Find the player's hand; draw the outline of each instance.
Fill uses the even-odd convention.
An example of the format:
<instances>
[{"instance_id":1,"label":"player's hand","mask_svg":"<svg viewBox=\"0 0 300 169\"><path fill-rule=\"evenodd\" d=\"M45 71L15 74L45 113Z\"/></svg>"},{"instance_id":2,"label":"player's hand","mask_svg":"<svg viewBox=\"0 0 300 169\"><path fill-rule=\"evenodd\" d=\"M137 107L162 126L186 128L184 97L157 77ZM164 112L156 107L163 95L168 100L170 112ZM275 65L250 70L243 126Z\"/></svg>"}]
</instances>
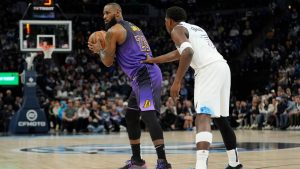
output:
<instances>
[{"instance_id":1,"label":"player's hand","mask_svg":"<svg viewBox=\"0 0 300 169\"><path fill-rule=\"evenodd\" d=\"M100 50L103 50L102 46L100 42L101 41L98 41L95 43L88 42L88 48L94 53L99 54Z\"/></svg>"},{"instance_id":2,"label":"player's hand","mask_svg":"<svg viewBox=\"0 0 300 169\"><path fill-rule=\"evenodd\" d=\"M175 102L179 99L179 95L181 84L182 83L178 82L174 81L172 85L170 90L170 94L173 99Z\"/></svg>"},{"instance_id":3,"label":"player's hand","mask_svg":"<svg viewBox=\"0 0 300 169\"><path fill-rule=\"evenodd\" d=\"M153 60L153 58L147 55L146 58L147 59L140 62L142 63L154 63Z\"/></svg>"}]
</instances>

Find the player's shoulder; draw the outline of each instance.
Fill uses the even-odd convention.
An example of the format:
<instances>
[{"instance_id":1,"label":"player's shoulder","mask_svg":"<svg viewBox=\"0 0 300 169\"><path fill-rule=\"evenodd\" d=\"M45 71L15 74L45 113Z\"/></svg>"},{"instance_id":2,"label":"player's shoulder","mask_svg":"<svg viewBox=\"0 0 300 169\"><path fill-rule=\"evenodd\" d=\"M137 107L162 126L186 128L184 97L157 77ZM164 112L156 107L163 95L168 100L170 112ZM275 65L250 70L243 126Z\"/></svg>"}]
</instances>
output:
<instances>
[{"instance_id":1,"label":"player's shoulder","mask_svg":"<svg viewBox=\"0 0 300 169\"><path fill-rule=\"evenodd\" d=\"M114 25L109 29L108 30L107 32L111 34L119 34L124 32L124 27L120 24L118 23Z\"/></svg>"},{"instance_id":2,"label":"player's shoulder","mask_svg":"<svg viewBox=\"0 0 300 169\"><path fill-rule=\"evenodd\" d=\"M188 27L187 27L185 22L181 22L173 28L172 32L176 33L177 32L183 31L187 31Z\"/></svg>"}]
</instances>

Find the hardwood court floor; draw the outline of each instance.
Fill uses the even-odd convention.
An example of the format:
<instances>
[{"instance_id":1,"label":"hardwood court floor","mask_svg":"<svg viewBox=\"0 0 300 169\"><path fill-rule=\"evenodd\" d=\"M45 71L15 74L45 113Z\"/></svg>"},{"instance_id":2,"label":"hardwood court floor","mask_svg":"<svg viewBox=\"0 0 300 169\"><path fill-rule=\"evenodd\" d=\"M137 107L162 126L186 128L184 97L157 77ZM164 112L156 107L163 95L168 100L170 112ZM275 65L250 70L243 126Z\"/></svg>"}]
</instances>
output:
<instances>
[{"instance_id":1,"label":"hardwood court floor","mask_svg":"<svg viewBox=\"0 0 300 169\"><path fill-rule=\"evenodd\" d=\"M106 135L82 135L60 136L55 135L41 136L5 136L0 137L0 169L115 169L121 166L130 156L129 151L124 153L118 153L119 148L116 148L117 152L99 153L94 154L90 153L74 153L77 145L80 152L80 146L88 145L93 146L103 145L104 149L110 146L120 145L127 146L128 142L126 132L120 132L122 133ZM244 169L300 169L300 147L285 149L276 149L278 146L260 146L266 143L300 143L300 131L264 131L242 130L237 130L236 133L238 138L238 142L242 143L251 142L249 143L259 142L255 151L246 151L240 152L240 159L244 165ZM194 166L195 160L194 150L189 150L184 153L172 153L167 154L167 158L172 164L174 169L187 169ZM193 144L194 136L194 132L189 131L183 132L165 132L166 145L177 145L177 148L185 150L184 146L186 143ZM227 162L227 156L225 152L220 153L212 152L209 159L209 169L224 169ZM25 148L34 148L36 147L57 147L59 151L54 153L25 152L19 150ZM156 162L156 155L152 153L144 153L143 157L147 162L149 169L153 169ZM148 133L142 133L142 146L146 145L152 148L152 144ZM214 137L214 142L221 142L222 140L218 131L213 131ZM70 153L63 153L71 148ZM271 147L276 148L272 150L265 150ZM171 151L166 148L168 153ZM97 150L102 150L101 148Z\"/></svg>"}]
</instances>

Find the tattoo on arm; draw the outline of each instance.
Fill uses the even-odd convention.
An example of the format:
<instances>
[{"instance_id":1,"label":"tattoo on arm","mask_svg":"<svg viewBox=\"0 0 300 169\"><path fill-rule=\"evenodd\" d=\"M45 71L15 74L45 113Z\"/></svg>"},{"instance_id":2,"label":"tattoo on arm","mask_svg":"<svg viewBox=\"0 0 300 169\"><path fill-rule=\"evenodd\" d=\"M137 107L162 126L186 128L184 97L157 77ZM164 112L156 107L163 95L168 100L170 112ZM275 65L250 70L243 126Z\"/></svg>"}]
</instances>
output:
<instances>
[{"instance_id":1,"label":"tattoo on arm","mask_svg":"<svg viewBox=\"0 0 300 169\"><path fill-rule=\"evenodd\" d=\"M105 39L105 46L106 46L110 45L111 39L111 32L108 31L106 34ZM99 55L102 61L105 57L105 52L103 48L101 51L100 49Z\"/></svg>"},{"instance_id":2,"label":"tattoo on arm","mask_svg":"<svg viewBox=\"0 0 300 169\"><path fill-rule=\"evenodd\" d=\"M106 39L105 37L106 44L105 42L106 47L108 45L110 45L111 41L111 36L112 36L110 31L109 30L106 34Z\"/></svg>"}]
</instances>

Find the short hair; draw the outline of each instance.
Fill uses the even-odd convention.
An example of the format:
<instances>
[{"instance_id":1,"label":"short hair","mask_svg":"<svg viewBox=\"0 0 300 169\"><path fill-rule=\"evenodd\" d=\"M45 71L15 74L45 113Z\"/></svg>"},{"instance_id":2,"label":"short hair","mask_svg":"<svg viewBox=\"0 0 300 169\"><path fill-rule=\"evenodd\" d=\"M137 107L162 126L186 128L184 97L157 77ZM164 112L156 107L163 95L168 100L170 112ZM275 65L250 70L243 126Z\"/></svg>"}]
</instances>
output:
<instances>
[{"instance_id":1,"label":"short hair","mask_svg":"<svg viewBox=\"0 0 300 169\"><path fill-rule=\"evenodd\" d=\"M113 3L109 3L104 6L108 6L108 5L112 6L117 9L119 9L122 13L122 8L121 7L118 3L112 2Z\"/></svg>"},{"instance_id":2,"label":"short hair","mask_svg":"<svg viewBox=\"0 0 300 169\"><path fill-rule=\"evenodd\" d=\"M176 22L186 21L185 20L187 19L187 15L185 10L183 8L176 6L175 6L168 8L166 11L166 17L172 19Z\"/></svg>"}]
</instances>

